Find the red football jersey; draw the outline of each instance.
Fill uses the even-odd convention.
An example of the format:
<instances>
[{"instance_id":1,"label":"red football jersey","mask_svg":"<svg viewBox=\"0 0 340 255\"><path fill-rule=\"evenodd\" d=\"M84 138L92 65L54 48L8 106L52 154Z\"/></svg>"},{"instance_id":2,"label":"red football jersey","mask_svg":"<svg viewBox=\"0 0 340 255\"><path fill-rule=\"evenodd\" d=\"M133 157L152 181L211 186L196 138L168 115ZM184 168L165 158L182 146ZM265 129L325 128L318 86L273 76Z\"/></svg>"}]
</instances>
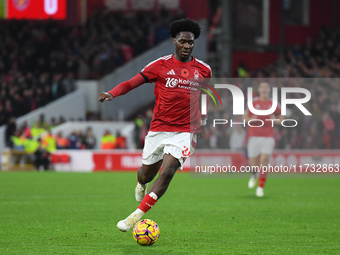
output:
<instances>
[{"instance_id":1,"label":"red football jersey","mask_svg":"<svg viewBox=\"0 0 340 255\"><path fill-rule=\"evenodd\" d=\"M252 127L248 126L248 137L256 136L257 137L274 137L274 130L273 126L272 121L265 121L266 119L270 119L270 115L265 116L253 115L248 108L248 113L249 117L251 117L255 116L256 119L261 119L264 123L265 124L261 127ZM271 108L273 101L270 99L266 101L262 101L257 97L253 99L253 105L255 109L260 110L267 110ZM273 114L277 116L281 115L281 109L279 105L279 103L277 107ZM260 126L261 124L259 120L257 124L254 120L250 124L254 126Z\"/></svg>"},{"instance_id":2,"label":"red football jersey","mask_svg":"<svg viewBox=\"0 0 340 255\"><path fill-rule=\"evenodd\" d=\"M194 58L189 62L182 62L175 59L174 55L168 55L149 63L141 72L147 82L151 83L155 82L155 87L154 91L156 103L154 110L154 114L149 131L180 132L191 132L195 129L199 128L201 124L200 99L201 90L197 88L202 86L193 79L204 78L211 78L211 67L199 59Z\"/></svg>"}]
</instances>

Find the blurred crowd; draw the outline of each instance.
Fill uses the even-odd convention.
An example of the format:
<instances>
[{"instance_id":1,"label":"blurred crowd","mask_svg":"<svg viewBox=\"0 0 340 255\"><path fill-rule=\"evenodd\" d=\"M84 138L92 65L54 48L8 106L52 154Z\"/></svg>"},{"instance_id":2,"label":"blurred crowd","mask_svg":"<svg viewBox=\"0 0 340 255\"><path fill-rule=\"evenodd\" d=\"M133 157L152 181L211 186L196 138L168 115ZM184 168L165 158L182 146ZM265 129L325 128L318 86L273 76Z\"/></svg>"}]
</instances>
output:
<instances>
[{"instance_id":1,"label":"blurred crowd","mask_svg":"<svg viewBox=\"0 0 340 255\"><path fill-rule=\"evenodd\" d=\"M31 126L27 125L26 121L21 127L17 127L15 117L11 117L10 121L5 130L5 142L7 147L17 150L21 150L29 153L33 153L38 149L39 145L49 153L53 153L56 149L99 149L97 148L106 149L126 149L126 139L119 130L114 135L107 129L99 140L94 136L92 127L88 127L84 133L82 130L73 130L68 136L64 137L61 131L54 135L53 136L51 130L58 125L63 123L63 119L58 123L53 117L50 122L45 121L44 115L41 115L38 121Z\"/></svg>"},{"instance_id":2,"label":"blurred crowd","mask_svg":"<svg viewBox=\"0 0 340 255\"><path fill-rule=\"evenodd\" d=\"M173 20L184 16L180 11L175 13L165 10L157 12L132 12L128 13L112 12L104 9L98 11L88 19L84 25L74 26L66 26L56 21L0 20L0 126L4 124L13 116L17 117L34 110L74 90L76 86L75 79L99 78L104 75L111 72L118 67L169 37L168 32L168 25Z\"/></svg>"},{"instance_id":3,"label":"blurred crowd","mask_svg":"<svg viewBox=\"0 0 340 255\"><path fill-rule=\"evenodd\" d=\"M312 112L312 116L302 116L297 108L292 108L291 115L286 118L292 118L297 120L299 124L296 128L283 128L279 126L275 126L275 132L276 148L281 149L340 149L340 83L339 79L333 79L340 77L340 30L334 30L324 27L320 30L317 40L314 43L309 37L305 45L297 46L288 49L285 53L278 61L259 70L250 72L243 64L238 67L238 77L245 78L252 78L265 79L270 83L272 87L289 86L304 87L311 91L312 97L309 103L304 105ZM200 147L207 147L203 144L208 144L208 148L232 148L233 138L236 134L242 139L243 143L239 142L241 148L245 148L247 140L245 129L220 127L218 128L210 128L205 143L200 143ZM210 106L211 111L209 116L215 116L215 118L231 119L231 115L230 111L232 104L230 95L225 94L220 97L226 100L223 104L223 108L215 110L213 105ZM239 86L247 97L245 86L248 84L244 79L245 83L239 82ZM254 88L258 85L255 79Z\"/></svg>"},{"instance_id":4,"label":"blurred crowd","mask_svg":"<svg viewBox=\"0 0 340 255\"><path fill-rule=\"evenodd\" d=\"M340 96L340 81L336 79L304 78L295 79L289 78L267 78L266 81L273 87L278 87L278 96L279 102L281 97L280 87L300 87L308 89L311 93L311 99L308 103L302 104L313 114L310 116L305 116L295 105L287 105L287 114L286 119L293 119L297 121L298 125L292 128L285 128L280 125L276 125L274 129L275 131L276 149L340 149L340 102L338 99ZM227 90L220 90L218 91L222 101L222 105L215 106L212 100L209 101L208 112L208 120L207 133L204 139L198 142L198 148L243 150L242 149L246 148L247 138L246 128L242 125L236 124L231 127L230 121L241 123L243 122L242 116L233 116L233 102L231 93ZM221 83L233 84L239 87L247 99L247 87L253 87L253 98L258 96L256 88L262 79L228 79ZM213 119L224 119L229 121L229 124L212 126ZM290 93L288 98L299 98L301 94ZM287 122L286 125L296 125L292 122Z\"/></svg>"},{"instance_id":5,"label":"blurred crowd","mask_svg":"<svg viewBox=\"0 0 340 255\"><path fill-rule=\"evenodd\" d=\"M318 77L323 78L336 78L340 77L340 29L335 30L328 27L322 27L319 32L317 39L313 42L312 38L307 38L305 45L296 45L287 49L284 55L281 55L279 60L259 70L248 72L240 76L257 77L286 77L297 78L301 77L306 78Z\"/></svg>"},{"instance_id":6,"label":"blurred crowd","mask_svg":"<svg viewBox=\"0 0 340 255\"><path fill-rule=\"evenodd\" d=\"M90 128L86 132L74 131L69 137L63 137L61 133L51 138L51 128L66 121L61 118L57 120L52 118L48 124L45 120L40 120L31 127L26 124L16 128L15 119L75 90L75 79L98 78L106 74L169 37L168 26L172 20L184 17L180 10L175 13L165 10L158 12L133 12L129 13L111 12L103 9L98 11L86 21L85 25L73 26L65 26L56 21L0 20L0 94L0 126L7 123L6 132L6 145L12 148L20 144L25 150L25 140L41 141L46 147L55 138L55 145L49 145L51 150L59 148L85 149L100 148L126 148L125 139L118 133L113 135L107 130L98 143ZM281 149L340 149L340 85L335 78L340 78L340 31L323 27L315 41L308 38L306 44L287 48L286 52L280 56L278 61L256 71L250 71L242 63L237 70L238 78L252 78L267 79L272 86L279 87L276 78L291 78L286 80L284 86L306 86L307 82L313 99L305 106L313 112L313 116L304 116L296 109L292 109L288 117L296 119L299 124L296 128L287 129L276 125L275 130L276 148ZM220 125L217 129L208 125L207 136L198 142L198 148L220 149L225 148L236 150L244 149L247 141L246 129L239 125L234 127ZM143 148L145 136L150 126L153 113L150 109L135 118L135 133L134 142L137 148ZM233 119L231 111L232 107L231 95L222 90L223 106L216 107L210 102L208 118ZM239 80L237 85L246 93L247 82ZM218 22L213 19L212 25ZM40 134L46 134L46 139ZM236 118L235 121L243 121Z\"/></svg>"}]
</instances>

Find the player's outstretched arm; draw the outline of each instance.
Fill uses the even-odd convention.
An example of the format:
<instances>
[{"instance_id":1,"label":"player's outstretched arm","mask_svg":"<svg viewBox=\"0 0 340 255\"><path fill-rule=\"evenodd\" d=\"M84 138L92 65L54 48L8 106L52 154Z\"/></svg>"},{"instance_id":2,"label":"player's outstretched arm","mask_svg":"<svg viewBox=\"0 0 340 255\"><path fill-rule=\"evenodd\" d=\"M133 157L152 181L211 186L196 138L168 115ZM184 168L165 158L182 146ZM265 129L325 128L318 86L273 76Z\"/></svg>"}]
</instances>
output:
<instances>
[{"instance_id":1,"label":"player's outstretched arm","mask_svg":"<svg viewBox=\"0 0 340 255\"><path fill-rule=\"evenodd\" d=\"M139 73L129 80L121 83L118 85L113 89L107 92L101 92L98 97L98 99L100 102L109 101L118 96L123 95L127 93L131 90L138 87L146 82L145 78Z\"/></svg>"}]
</instances>

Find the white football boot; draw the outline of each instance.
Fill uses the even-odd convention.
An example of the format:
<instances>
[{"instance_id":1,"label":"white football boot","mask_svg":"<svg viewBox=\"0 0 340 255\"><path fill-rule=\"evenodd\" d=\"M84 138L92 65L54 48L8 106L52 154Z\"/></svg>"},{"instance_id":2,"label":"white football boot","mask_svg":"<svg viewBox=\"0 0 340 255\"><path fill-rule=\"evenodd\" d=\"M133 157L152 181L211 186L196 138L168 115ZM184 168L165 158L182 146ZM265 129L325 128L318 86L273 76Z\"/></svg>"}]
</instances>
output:
<instances>
[{"instance_id":1,"label":"white football boot","mask_svg":"<svg viewBox=\"0 0 340 255\"><path fill-rule=\"evenodd\" d=\"M148 184L145 184L143 185L137 182L137 185L135 189L135 195L136 201L140 203L143 199L146 194L147 194L147 190Z\"/></svg>"},{"instance_id":2,"label":"white football boot","mask_svg":"<svg viewBox=\"0 0 340 255\"><path fill-rule=\"evenodd\" d=\"M117 226L120 231L125 232L132 228L140 219L136 213L135 212L131 214L126 218L127 219L122 220L117 223Z\"/></svg>"},{"instance_id":3,"label":"white football boot","mask_svg":"<svg viewBox=\"0 0 340 255\"><path fill-rule=\"evenodd\" d=\"M264 192L262 187L257 187L256 192L256 196L259 197L263 197L264 196Z\"/></svg>"},{"instance_id":4,"label":"white football boot","mask_svg":"<svg viewBox=\"0 0 340 255\"><path fill-rule=\"evenodd\" d=\"M250 189L255 187L257 183L257 179L258 175L256 174L252 174L251 178L249 180L248 184L248 188L250 188Z\"/></svg>"}]
</instances>

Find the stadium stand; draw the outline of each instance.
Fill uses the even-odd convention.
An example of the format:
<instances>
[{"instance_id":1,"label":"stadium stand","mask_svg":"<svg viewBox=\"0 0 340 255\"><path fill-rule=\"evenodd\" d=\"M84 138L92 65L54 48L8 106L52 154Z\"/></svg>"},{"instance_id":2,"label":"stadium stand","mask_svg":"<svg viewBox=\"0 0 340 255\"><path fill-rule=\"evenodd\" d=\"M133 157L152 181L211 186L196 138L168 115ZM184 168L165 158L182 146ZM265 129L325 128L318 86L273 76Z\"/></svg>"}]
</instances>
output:
<instances>
[{"instance_id":1,"label":"stadium stand","mask_svg":"<svg viewBox=\"0 0 340 255\"><path fill-rule=\"evenodd\" d=\"M12 116L19 117L75 90L75 79L100 78L150 48L168 38L167 29L168 24L174 19L182 17L181 13L175 13L165 10L158 12L135 12L127 13L113 12L102 9L97 11L81 26L65 26L55 21L0 20L0 37L6 39L0 41L0 127Z\"/></svg>"},{"instance_id":2,"label":"stadium stand","mask_svg":"<svg viewBox=\"0 0 340 255\"><path fill-rule=\"evenodd\" d=\"M238 78L300 78L309 79L308 82L311 87L312 99L307 106L313 109L313 116L309 117L297 115L296 118L301 125L296 129L289 130L277 127L275 129L276 149L340 149L340 103L338 99L340 95L340 84L334 79L330 79L340 77L340 32L326 27L321 27L317 40L313 42L309 37L305 45L297 45L288 48L283 56L277 61L258 70L252 71L248 70L243 64L239 68L243 71L237 73ZM209 128L205 140L198 143L199 148L230 148L229 143L230 137L234 130L227 126L217 128ZM232 106L231 95L226 94L220 97L226 100L223 103L223 109L215 108L212 101L210 104L208 116L216 118L230 119ZM289 79L289 86L299 86L293 79ZM245 84L240 83L239 87L245 91ZM330 78L324 79L321 84L317 78ZM222 116L219 112L223 112L226 116Z\"/></svg>"}]
</instances>

